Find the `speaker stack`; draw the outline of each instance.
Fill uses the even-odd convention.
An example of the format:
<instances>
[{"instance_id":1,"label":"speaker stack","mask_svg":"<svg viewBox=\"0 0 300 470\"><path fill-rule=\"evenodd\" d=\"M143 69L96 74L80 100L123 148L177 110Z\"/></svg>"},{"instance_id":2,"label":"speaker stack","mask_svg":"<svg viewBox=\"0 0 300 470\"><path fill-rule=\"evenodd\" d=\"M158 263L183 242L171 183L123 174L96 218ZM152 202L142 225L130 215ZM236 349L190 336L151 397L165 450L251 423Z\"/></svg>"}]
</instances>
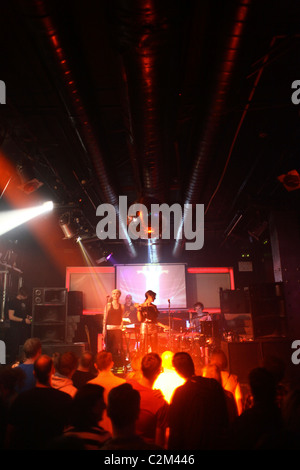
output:
<instances>
[{"instance_id":1,"label":"speaker stack","mask_svg":"<svg viewBox=\"0 0 300 470\"><path fill-rule=\"evenodd\" d=\"M287 337L287 325L282 283L265 283L258 285L254 285L244 290L220 290L220 302L225 334L220 346L228 358L228 368L231 373L237 375L241 381L248 382L248 374L253 368L262 366L268 357L281 361L289 370L291 361L291 347Z\"/></svg>"},{"instance_id":2,"label":"speaker stack","mask_svg":"<svg viewBox=\"0 0 300 470\"><path fill-rule=\"evenodd\" d=\"M67 312L67 289L63 288L41 288L37 287L33 289L32 329L31 333L32 337L38 337L43 344L52 343L62 343L66 342L67 328L66 330Z\"/></svg>"},{"instance_id":3,"label":"speaker stack","mask_svg":"<svg viewBox=\"0 0 300 470\"><path fill-rule=\"evenodd\" d=\"M86 341L83 336L79 341L74 340L75 333L82 317L83 305L82 292L73 291L68 292L66 288L43 288L37 287L33 289L32 322L32 329L31 333L32 337L37 337L41 340L43 353L51 355L56 352L60 354L71 350L79 356L86 350Z\"/></svg>"}]
</instances>

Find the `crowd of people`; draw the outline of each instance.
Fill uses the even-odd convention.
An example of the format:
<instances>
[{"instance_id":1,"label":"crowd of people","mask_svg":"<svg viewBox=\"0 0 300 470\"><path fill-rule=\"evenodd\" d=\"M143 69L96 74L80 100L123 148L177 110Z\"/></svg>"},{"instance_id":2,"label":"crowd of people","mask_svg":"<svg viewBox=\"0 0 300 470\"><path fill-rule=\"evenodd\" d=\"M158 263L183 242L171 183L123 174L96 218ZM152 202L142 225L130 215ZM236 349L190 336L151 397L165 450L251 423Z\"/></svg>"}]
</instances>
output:
<instances>
[{"instance_id":1,"label":"crowd of people","mask_svg":"<svg viewBox=\"0 0 300 470\"><path fill-rule=\"evenodd\" d=\"M152 352L133 357L134 368L121 376L114 373L112 353L104 350L97 353L95 357L87 350L78 358L72 350L50 356L42 353L42 346L39 338L29 338L24 345L24 358L21 363L13 365L1 365L0 370L0 444L2 449L13 450L66 449L73 450L166 450L189 451L223 449L297 449L299 445L300 419L300 390L296 386L279 399L280 379L270 367L259 367L251 371L249 378L249 397L243 397L237 378L230 381L224 366L224 353L220 350L214 351L210 358L210 363L204 366L200 375L196 375L193 357L187 352L177 352L165 351L162 355Z\"/></svg>"},{"instance_id":2,"label":"crowd of people","mask_svg":"<svg viewBox=\"0 0 300 470\"><path fill-rule=\"evenodd\" d=\"M147 290L143 304L134 304L130 295L123 306L120 302L120 290L114 289L105 309L103 326L104 348L95 355L86 350L78 357L72 349L50 356L42 352L42 344L39 338L29 337L23 344L23 358L20 362L0 367L0 448L10 450L66 449L85 450L155 450L186 451L211 450L298 449L300 433L300 390L297 386L287 389L282 382L284 372L275 361L265 362L264 366L253 369L249 375L246 394L242 388L238 377L230 373L224 351L216 347L203 363L189 351L165 351L160 353L158 347L158 310L154 303L157 294ZM130 367L121 373L114 367L120 356L123 321L127 318L142 325L139 337L140 347L130 353ZM29 320L25 307L26 293L21 290L9 309L9 317L19 345L24 339ZM197 328L198 322L208 321L202 305L199 301L194 307L195 312L191 321L193 328Z\"/></svg>"}]
</instances>

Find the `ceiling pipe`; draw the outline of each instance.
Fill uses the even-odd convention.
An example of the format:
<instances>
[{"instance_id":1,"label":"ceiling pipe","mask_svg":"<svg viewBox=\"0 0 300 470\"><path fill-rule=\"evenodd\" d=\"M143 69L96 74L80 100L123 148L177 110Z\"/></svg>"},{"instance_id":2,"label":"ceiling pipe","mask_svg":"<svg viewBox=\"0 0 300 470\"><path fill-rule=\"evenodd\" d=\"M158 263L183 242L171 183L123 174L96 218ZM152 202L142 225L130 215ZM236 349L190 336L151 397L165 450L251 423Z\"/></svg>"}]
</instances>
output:
<instances>
[{"instance_id":1,"label":"ceiling pipe","mask_svg":"<svg viewBox=\"0 0 300 470\"><path fill-rule=\"evenodd\" d=\"M164 131L166 98L164 85L166 78L163 74L165 63L169 58L170 52L170 45L173 40L174 12L177 12L177 3L172 0L150 0L146 1L134 0L130 2L119 0L111 4L111 19L113 27L114 40L120 52L122 64L123 81L126 87L126 110L130 120L130 136L135 158L131 160L136 179L140 174L141 184L137 202L144 204L151 214L151 204L166 201L169 173L164 170L165 158L165 136ZM160 262L162 255L162 248L159 237L154 240L148 240L148 262ZM149 218L147 222L149 228L151 223Z\"/></svg>"},{"instance_id":2,"label":"ceiling pipe","mask_svg":"<svg viewBox=\"0 0 300 470\"><path fill-rule=\"evenodd\" d=\"M131 257L136 257L136 251L130 238L127 232L127 220L124 221L119 215L119 200L117 195L108 175L105 163L105 159L84 104L79 92L66 55L60 39L59 34L47 6L47 2L41 0L37 0L33 2L35 10L35 18L42 26L42 31L48 46L53 55L54 60L57 66L66 91L67 91L71 105L66 105L67 112L85 151L92 161L96 175L100 185L101 193L103 194L105 202L111 204L115 209L122 231L125 236L124 242ZM68 107L72 106L72 112Z\"/></svg>"},{"instance_id":3,"label":"ceiling pipe","mask_svg":"<svg viewBox=\"0 0 300 470\"><path fill-rule=\"evenodd\" d=\"M233 77L236 63L240 52L242 41L251 0L242 0L237 7L235 16L222 57L216 82L215 90L213 92L209 110L206 120L206 124L201 136L197 149L194 164L191 173L191 177L185 195L184 204L191 205L199 202L199 188L203 188L206 180L207 172L207 165L216 141L222 115L225 110L226 101ZM178 257L183 249L184 245L184 239L177 237L173 249L173 256ZM181 224L180 231L182 231L184 223L184 215Z\"/></svg>"},{"instance_id":4,"label":"ceiling pipe","mask_svg":"<svg viewBox=\"0 0 300 470\"><path fill-rule=\"evenodd\" d=\"M139 169L142 177L143 193L142 199L145 203L154 200L165 202L166 178L163 166L164 158L164 121L165 113L164 79L163 70L164 60L168 60L170 43L173 37L172 33L173 13L176 2L165 0L163 2L155 0L126 2L119 0L114 5L111 16L115 26L115 33L126 73L129 97L130 112L132 119L134 137L139 157Z\"/></svg>"}]
</instances>

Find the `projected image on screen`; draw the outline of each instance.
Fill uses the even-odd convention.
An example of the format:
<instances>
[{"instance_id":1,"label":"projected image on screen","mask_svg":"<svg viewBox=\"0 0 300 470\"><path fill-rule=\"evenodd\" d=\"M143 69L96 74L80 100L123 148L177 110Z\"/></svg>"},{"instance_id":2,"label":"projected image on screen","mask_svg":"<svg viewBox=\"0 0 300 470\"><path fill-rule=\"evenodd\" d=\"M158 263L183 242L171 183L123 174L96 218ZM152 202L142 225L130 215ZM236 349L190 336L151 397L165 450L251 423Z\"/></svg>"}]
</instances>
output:
<instances>
[{"instance_id":1,"label":"projected image on screen","mask_svg":"<svg viewBox=\"0 0 300 470\"><path fill-rule=\"evenodd\" d=\"M145 291L150 290L156 292L157 296L155 302L158 308L167 308L169 304L168 300L170 300L170 308L186 308L186 291L185 268L185 264L169 264L151 265L145 264L143 265L116 265L116 287L121 290L123 300L127 294L132 295L134 302L141 303L145 300Z\"/></svg>"}]
</instances>

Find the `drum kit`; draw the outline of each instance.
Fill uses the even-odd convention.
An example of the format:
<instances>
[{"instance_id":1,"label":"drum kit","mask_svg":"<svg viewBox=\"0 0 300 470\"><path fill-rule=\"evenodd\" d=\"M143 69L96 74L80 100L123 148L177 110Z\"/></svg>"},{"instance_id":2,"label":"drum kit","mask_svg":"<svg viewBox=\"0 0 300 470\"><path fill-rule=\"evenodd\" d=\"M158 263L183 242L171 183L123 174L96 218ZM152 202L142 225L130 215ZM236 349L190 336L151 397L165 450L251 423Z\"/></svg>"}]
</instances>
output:
<instances>
[{"instance_id":1,"label":"drum kit","mask_svg":"<svg viewBox=\"0 0 300 470\"><path fill-rule=\"evenodd\" d=\"M205 364L208 363L212 349L216 346L218 322L215 320L201 320L196 317L190 323L191 326L184 331L174 336L175 344L174 351L187 351L193 358L202 360Z\"/></svg>"},{"instance_id":2,"label":"drum kit","mask_svg":"<svg viewBox=\"0 0 300 470\"><path fill-rule=\"evenodd\" d=\"M201 320L197 317L188 322L190 326L179 332L165 325L158 323L159 328L158 337L159 352L170 350L176 352L187 351L196 360L200 360L206 364L212 350L216 345L218 324L218 320ZM124 323L123 330L126 356L130 357L130 353L134 350L139 350L140 325L131 324L128 319L123 319ZM172 317L172 320L183 320L180 318Z\"/></svg>"}]
</instances>

